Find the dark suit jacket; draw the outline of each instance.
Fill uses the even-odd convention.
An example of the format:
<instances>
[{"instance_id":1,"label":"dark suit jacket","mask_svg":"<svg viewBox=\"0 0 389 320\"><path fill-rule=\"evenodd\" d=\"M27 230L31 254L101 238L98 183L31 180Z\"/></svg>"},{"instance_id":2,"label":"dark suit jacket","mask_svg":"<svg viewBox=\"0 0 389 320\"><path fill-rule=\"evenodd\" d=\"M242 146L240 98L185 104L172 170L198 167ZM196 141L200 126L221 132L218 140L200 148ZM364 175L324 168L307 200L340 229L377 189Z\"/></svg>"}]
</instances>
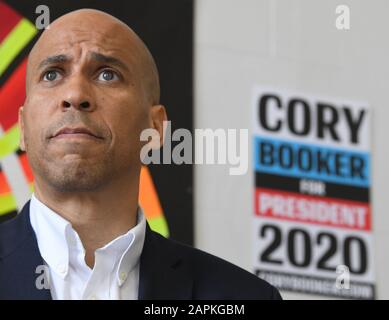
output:
<instances>
[{"instance_id":1,"label":"dark suit jacket","mask_svg":"<svg viewBox=\"0 0 389 320\"><path fill-rule=\"evenodd\" d=\"M277 299L281 298L279 292L272 286L248 272L236 266L221 259L201 251L165 238L154 232L147 226L144 247L140 258L139 299ZM15 218L0 225L0 299L51 299L50 291L46 289L37 289L36 284L37 277L36 268L44 263L39 251L35 234L30 223L29 212L30 202L27 202L19 215Z\"/></svg>"}]
</instances>

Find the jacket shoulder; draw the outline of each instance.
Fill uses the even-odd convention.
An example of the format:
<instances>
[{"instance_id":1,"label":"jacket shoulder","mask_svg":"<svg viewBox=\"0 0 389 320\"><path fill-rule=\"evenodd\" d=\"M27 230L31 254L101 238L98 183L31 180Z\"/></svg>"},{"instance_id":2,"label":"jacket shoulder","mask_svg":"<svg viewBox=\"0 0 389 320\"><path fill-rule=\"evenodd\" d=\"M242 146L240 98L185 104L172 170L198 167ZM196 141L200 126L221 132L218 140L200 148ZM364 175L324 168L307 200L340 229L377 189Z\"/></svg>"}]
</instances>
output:
<instances>
[{"instance_id":1,"label":"jacket shoulder","mask_svg":"<svg viewBox=\"0 0 389 320\"><path fill-rule=\"evenodd\" d=\"M194 281L194 299L282 299L277 289L265 281L251 273L221 258L201 250L176 241L171 239L167 239L157 234L158 240L164 243L164 247L176 255L182 257L182 262L187 270L191 275Z\"/></svg>"},{"instance_id":2,"label":"jacket shoulder","mask_svg":"<svg viewBox=\"0 0 389 320\"><path fill-rule=\"evenodd\" d=\"M32 229L29 223L29 219L28 202L21 212L15 217L11 219L4 222L0 223L0 259L10 254L25 242L29 239L32 234Z\"/></svg>"}]
</instances>

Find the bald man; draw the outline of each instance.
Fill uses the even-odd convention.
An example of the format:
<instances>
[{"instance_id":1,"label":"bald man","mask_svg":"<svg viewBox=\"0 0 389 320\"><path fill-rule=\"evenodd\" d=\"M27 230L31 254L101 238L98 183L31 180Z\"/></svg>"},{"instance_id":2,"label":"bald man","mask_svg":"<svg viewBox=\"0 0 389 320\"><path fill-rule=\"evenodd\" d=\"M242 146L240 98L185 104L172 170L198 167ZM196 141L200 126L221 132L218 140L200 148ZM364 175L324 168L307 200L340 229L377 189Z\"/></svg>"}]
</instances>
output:
<instances>
[{"instance_id":1,"label":"bald man","mask_svg":"<svg viewBox=\"0 0 389 320\"><path fill-rule=\"evenodd\" d=\"M84 9L66 14L55 21L44 31L29 55L26 80L26 100L19 112L19 124L21 132L20 148L26 152L35 178L33 195L16 218L0 226L0 299L279 299L280 295L275 288L246 271L209 254L162 237L150 229L138 204L139 182L141 164L140 151L144 143L140 139L141 131L148 128L156 129L162 138L163 123L167 118L165 108L159 103L160 89L157 69L151 54L142 41L126 24L107 14L96 10Z\"/></svg>"}]
</instances>

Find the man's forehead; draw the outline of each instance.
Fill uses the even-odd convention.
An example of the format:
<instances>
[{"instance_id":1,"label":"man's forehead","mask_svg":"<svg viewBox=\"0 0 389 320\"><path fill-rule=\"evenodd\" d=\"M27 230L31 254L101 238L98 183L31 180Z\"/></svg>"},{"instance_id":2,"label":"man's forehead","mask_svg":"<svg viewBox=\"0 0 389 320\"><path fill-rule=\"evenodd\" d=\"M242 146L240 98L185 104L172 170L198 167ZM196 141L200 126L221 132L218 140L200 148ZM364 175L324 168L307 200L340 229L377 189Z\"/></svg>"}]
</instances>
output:
<instances>
[{"instance_id":1,"label":"man's forehead","mask_svg":"<svg viewBox=\"0 0 389 320\"><path fill-rule=\"evenodd\" d=\"M92 49L95 51L101 51L106 53L113 52L127 52L133 50L137 46L136 41L129 36L125 36L121 33L117 32L112 33L105 30L85 30L78 28L69 28L62 31L58 30L50 30L39 39L37 43L34 52L46 54L63 53L66 51L71 51Z\"/></svg>"},{"instance_id":2,"label":"man's forehead","mask_svg":"<svg viewBox=\"0 0 389 320\"><path fill-rule=\"evenodd\" d=\"M120 25L116 24L97 25L93 26L89 25L79 25L71 24L73 25L60 24L44 32L41 37L40 41L44 43L55 43L59 45L63 42L70 44L75 44L85 42L97 43L111 45L117 45L121 43L125 45L132 43L135 39L131 36L130 29Z\"/></svg>"},{"instance_id":3,"label":"man's forehead","mask_svg":"<svg viewBox=\"0 0 389 320\"><path fill-rule=\"evenodd\" d=\"M74 62L78 61L82 58L103 62L117 62L120 66L120 62L130 68L129 64L135 63L140 52L135 43L128 37L123 38L117 35L109 37L104 36L104 33L97 31L87 31L77 29L73 30L68 30L65 34L55 37L50 36L40 39L42 40L33 51L30 57L31 68L38 69L46 62L50 61L50 57L57 57L57 62L60 62L59 57L63 57L63 62Z\"/></svg>"},{"instance_id":4,"label":"man's forehead","mask_svg":"<svg viewBox=\"0 0 389 320\"><path fill-rule=\"evenodd\" d=\"M35 55L36 59L40 64L40 60L52 56L65 56L72 59L77 60L83 57L88 58L93 58L95 59L102 55L123 58L130 57L132 52L136 50L126 50L123 46L117 45L110 45L106 43L93 42L88 40L84 42L79 42L76 44L70 44L65 42L61 42L58 46L49 46L45 48L39 48Z\"/></svg>"}]
</instances>

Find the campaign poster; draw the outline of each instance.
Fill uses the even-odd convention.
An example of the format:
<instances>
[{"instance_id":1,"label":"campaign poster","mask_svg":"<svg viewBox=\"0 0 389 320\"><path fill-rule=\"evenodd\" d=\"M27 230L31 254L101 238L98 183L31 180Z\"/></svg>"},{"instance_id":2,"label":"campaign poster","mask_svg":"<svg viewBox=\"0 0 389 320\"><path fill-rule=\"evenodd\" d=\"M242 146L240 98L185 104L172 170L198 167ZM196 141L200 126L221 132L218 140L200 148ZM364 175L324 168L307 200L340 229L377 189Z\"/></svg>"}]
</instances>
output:
<instances>
[{"instance_id":1,"label":"campaign poster","mask_svg":"<svg viewBox=\"0 0 389 320\"><path fill-rule=\"evenodd\" d=\"M371 176L370 109L368 103L349 99L326 97L280 89L256 86L253 91L252 102L253 118L252 144L255 181L253 196L253 233L254 237L253 272L282 290L349 299L375 299L375 283L372 220L370 197Z\"/></svg>"}]
</instances>

